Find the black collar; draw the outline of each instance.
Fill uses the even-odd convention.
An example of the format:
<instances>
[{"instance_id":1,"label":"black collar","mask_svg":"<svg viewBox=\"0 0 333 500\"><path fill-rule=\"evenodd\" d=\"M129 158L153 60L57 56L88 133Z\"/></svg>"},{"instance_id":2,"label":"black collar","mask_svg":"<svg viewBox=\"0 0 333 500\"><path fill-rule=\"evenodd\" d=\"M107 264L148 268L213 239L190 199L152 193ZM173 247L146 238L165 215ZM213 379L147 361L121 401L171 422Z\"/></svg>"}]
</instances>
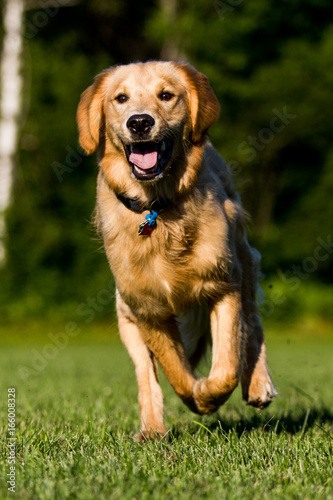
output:
<instances>
[{"instance_id":1,"label":"black collar","mask_svg":"<svg viewBox=\"0 0 333 500\"><path fill-rule=\"evenodd\" d=\"M170 202L163 199L154 199L152 202L148 203L141 202L138 198L129 198L124 196L120 194L116 194L118 200L122 202L125 207L132 211L137 213L141 213L145 211L154 211L158 214L172 205Z\"/></svg>"}]
</instances>

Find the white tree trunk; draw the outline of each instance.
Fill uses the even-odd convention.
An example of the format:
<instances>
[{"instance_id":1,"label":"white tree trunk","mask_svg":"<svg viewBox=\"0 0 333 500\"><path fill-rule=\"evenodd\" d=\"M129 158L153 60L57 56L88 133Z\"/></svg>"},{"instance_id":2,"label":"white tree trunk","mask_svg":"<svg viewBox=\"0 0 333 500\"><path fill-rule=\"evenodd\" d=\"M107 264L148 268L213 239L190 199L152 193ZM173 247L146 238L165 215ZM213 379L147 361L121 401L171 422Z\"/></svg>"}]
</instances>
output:
<instances>
[{"instance_id":1,"label":"white tree trunk","mask_svg":"<svg viewBox=\"0 0 333 500\"><path fill-rule=\"evenodd\" d=\"M21 67L22 38L24 4L24 0L7 0L4 5L3 20L4 31L0 75L0 94L1 98L0 103L0 266L4 264L6 259L5 250L6 227L5 220L5 211L10 205L12 189L14 168L16 157L19 127L19 120L21 108L22 75L20 71Z\"/></svg>"}]
</instances>

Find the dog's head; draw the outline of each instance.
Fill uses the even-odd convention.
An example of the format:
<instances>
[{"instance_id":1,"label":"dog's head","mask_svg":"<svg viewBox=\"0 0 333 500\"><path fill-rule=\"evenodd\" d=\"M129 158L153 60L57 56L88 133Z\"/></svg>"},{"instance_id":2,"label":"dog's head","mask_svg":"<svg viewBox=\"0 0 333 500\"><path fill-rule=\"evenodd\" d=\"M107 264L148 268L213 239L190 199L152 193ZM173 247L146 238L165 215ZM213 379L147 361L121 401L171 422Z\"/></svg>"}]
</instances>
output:
<instances>
[{"instance_id":1,"label":"dog's head","mask_svg":"<svg viewBox=\"0 0 333 500\"><path fill-rule=\"evenodd\" d=\"M184 155L184 144L200 145L204 143L208 129L216 121L219 111L219 104L205 76L186 63L180 62L147 62L109 68L97 76L94 83L82 94L77 113L80 145L89 154L93 153L101 143L105 146L109 139L109 147L114 147L127 163L128 172L138 181L151 182L159 180L180 155Z\"/></svg>"}]
</instances>

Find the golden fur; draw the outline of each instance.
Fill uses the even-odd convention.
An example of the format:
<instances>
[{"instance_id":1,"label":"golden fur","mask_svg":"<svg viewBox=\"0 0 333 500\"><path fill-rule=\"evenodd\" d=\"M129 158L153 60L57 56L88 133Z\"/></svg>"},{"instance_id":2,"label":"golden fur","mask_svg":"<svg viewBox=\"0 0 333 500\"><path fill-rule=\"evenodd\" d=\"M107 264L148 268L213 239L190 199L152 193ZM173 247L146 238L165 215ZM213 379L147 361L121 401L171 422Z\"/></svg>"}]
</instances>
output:
<instances>
[{"instance_id":1,"label":"golden fur","mask_svg":"<svg viewBox=\"0 0 333 500\"><path fill-rule=\"evenodd\" d=\"M247 242L244 227L244 214L238 197L233 188L229 170L207 139L207 131L218 117L219 105L206 77L185 62L147 62L109 68L98 75L92 85L82 94L77 113L80 145L89 155L98 148L99 166L96 213L98 225L104 240L105 249L117 287L117 308L120 336L135 364L141 411L141 430L136 436L137 441L165 433L163 414L163 396L158 381L157 360L177 395L195 412L209 415L228 399L240 381L244 399L251 405L261 408L267 405L276 394L267 367L263 334L255 303L256 271L257 264ZM133 135L138 131L129 128L129 118L137 115L153 117L154 124L145 135L145 140L157 142L169 137L172 142L172 156L160 177L145 180L135 177L123 146L134 143ZM148 203L155 199L168 200L169 206L158 215L156 227L150 236L138 236L138 228L148 212L138 213L127 208L115 195L121 195ZM208 377L197 379L193 371L203 352L206 344L212 341L212 366Z\"/></svg>"}]
</instances>

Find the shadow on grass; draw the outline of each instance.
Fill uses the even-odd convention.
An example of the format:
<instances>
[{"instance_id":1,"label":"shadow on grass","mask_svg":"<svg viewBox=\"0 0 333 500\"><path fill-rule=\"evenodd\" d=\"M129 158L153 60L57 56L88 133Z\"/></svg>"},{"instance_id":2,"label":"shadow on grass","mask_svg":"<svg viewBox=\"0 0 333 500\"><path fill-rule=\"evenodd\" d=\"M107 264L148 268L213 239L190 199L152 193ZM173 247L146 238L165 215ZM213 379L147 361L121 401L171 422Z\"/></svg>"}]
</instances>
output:
<instances>
[{"instance_id":1,"label":"shadow on grass","mask_svg":"<svg viewBox=\"0 0 333 500\"><path fill-rule=\"evenodd\" d=\"M296 409L289 412L285 412L279 416L272 416L268 418L262 413L258 413L250 418L242 418L238 420L234 419L217 417L211 423L197 424L194 422L188 430L191 434L196 432L199 426L203 430L213 433L219 431L224 433L235 432L240 437L245 433L255 430L259 430L263 432L274 432L275 434L286 433L293 435L299 434L301 435L315 427L319 428L326 434L328 433L322 428L324 424L333 425L333 411L327 408L310 408L299 410ZM176 439L183 437L184 431L176 426L172 430L172 434ZM333 439L333 435L329 436Z\"/></svg>"}]
</instances>

